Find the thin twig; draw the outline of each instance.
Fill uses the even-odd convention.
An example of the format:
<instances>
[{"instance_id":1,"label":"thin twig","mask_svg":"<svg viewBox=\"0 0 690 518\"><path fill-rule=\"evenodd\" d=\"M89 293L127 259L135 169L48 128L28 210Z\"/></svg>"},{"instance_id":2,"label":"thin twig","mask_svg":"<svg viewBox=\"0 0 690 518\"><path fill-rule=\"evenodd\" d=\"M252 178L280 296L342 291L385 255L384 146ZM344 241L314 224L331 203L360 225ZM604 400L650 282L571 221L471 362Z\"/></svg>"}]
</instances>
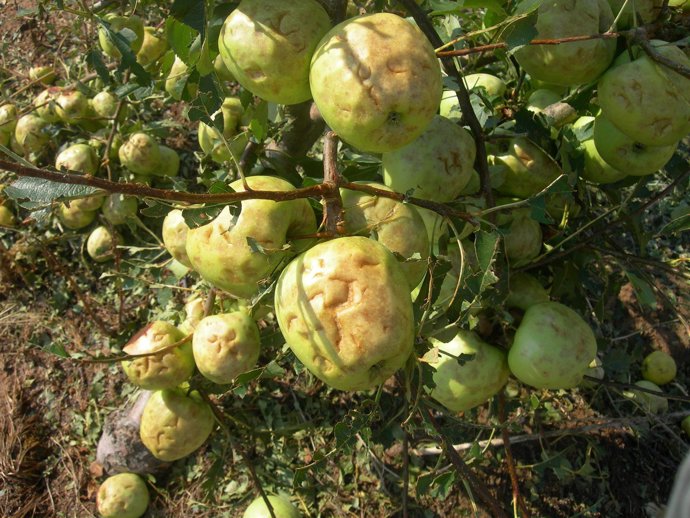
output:
<instances>
[{"instance_id":1,"label":"thin twig","mask_svg":"<svg viewBox=\"0 0 690 518\"><path fill-rule=\"evenodd\" d=\"M340 186L342 178L337 168L337 164L336 160L337 156L338 138L332 130L326 133L324 140L323 163L323 184L330 187L329 191L323 196L324 210L324 225L327 233L332 236L343 235L345 230L342 199L340 193Z\"/></svg>"}]
</instances>

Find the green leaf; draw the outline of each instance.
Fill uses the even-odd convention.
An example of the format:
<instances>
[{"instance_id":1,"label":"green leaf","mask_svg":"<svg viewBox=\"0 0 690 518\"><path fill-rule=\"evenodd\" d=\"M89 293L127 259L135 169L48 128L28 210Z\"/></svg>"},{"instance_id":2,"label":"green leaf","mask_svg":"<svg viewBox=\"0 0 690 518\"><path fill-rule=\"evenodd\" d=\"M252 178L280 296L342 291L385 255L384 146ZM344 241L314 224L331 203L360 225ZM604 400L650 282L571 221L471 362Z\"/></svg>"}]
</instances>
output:
<instances>
[{"instance_id":1,"label":"green leaf","mask_svg":"<svg viewBox=\"0 0 690 518\"><path fill-rule=\"evenodd\" d=\"M22 177L11 183L3 192L12 198L16 200L23 206L27 208L35 208L39 206L43 206L54 201L66 200L88 196L100 192L100 189L90 186L66 184L38 178Z\"/></svg>"},{"instance_id":2,"label":"green leaf","mask_svg":"<svg viewBox=\"0 0 690 518\"><path fill-rule=\"evenodd\" d=\"M195 30L203 37L205 32L207 15L206 10L206 2L198 0L175 0L170 9L171 15L181 22Z\"/></svg>"},{"instance_id":3,"label":"green leaf","mask_svg":"<svg viewBox=\"0 0 690 518\"><path fill-rule=\"evenodd\" d=\"M507 31L505 39L508 49L508 53L512 54L529 43L538 33L535 27L536 20L536 16L530 16L519 20L510 26Z\"/></svg>"},{"instance_id":4,"label":"green leaf","mask_svg":"<svg viewBox=\"0 0 690 518\"><path fill-rule=\"evenodd\" d=\"M96 18L101 27L106 33L107 37L113 44L121 54L121 60L118 69L121 72L128 69L135 75L136 82L141 85L146 86L151 83L151 75L137 62L136 57L130 46L130 41L124 36L131 32L134 35L132 31L128 29L124 29L118 33L114 32L110 27L109 23L101 18Z\"/></svg>"},{"instance_id":5,"label":"green leaf","mask_svg":"<svg viewBox=\"0 0 690 518\"><path fill-rule=\"evenodd\" d=\"M45 347L45 350L50 353L62 358L70 358L70 356L65 349L63 345L54 342Z\"/></svg>"},{"instance_id":6,"label":"green leaf","mask_svg":"<svg viewBox=\"0 0 690 518\"><path fill-rule=\"evenodd\" d=\"M499 237L498 233L493 232L480 231L476 233L475 246L479 267L482 271L486 271L490 268L498 249L497 244Z\"/></svg>"},{"instance_id":7,"label":"green leaf","mask_svg":"<svg viewBox=\"0 0 690 518\"><path fill-rule=\"evenodd\" d=\"M634 273L626 270L626 275L634 288L637 299L640 304L654 310L657 308L657 300L653 289L649 283Z\"/></svg>"},{"instance_id":8,"label":"green leaf","mask_svg":"<svg viewBox=\"0 0 690 518\"><path fill-rule=\"evenodd\" d=\"M189 65L193 64L190 55L190 50L191 46L198 34L198 32L187 25L177 20L173 16L166 19L165 30L165 34L170 46L174 52L185 64Z\"/></svg>"},{"instance_id":9,"label":"green leaf","mask_svg":"<svg viewBox=\"0 0 690 518\"><path fill-rule=\"evenodd\" d=\"M106 84L111 84L111 78L109 72L102 59L100 51L95 50L91 50L87 53L86 60L87 64L95 70L101 80Z\"/></svg>"},{"instance_id":10,"label":"green leaf","mask_svg":"<svg viewBox=\"0 0 690 518\"><path fill-rule=\"evenodd\" d=\"M250 130L258 142L262 142L266 137L268 130L268 103L265 101L261 101L254 109L253 116L249 125Z\"/></svg>"},{"instance_id":11,"label":"green leaf","mask_svg":"<svg viewBox=\"0 0 690 518\"><path fill-rule=\"evenodd\" d=\"M224 206L222 205L214 205L210 206L205 206L200 208L188 209L183 210L183 216L187 225L191 228L195 228L208 223L216 217L220 213Z\"/></svg>"},{"instance_id":12,"label":"green leaf","mask_svg":"<svg viewBox=\"0 0 690 518\"><path fill-rule=\"evenodd\" d=\"M672 221L665 225L657 234L658 235L678 234L682 232L690 229L690 207L685 207L686 214L679 213L681 215L672 214L672 217L676 217Z\"/></svg>"}]
</instances>

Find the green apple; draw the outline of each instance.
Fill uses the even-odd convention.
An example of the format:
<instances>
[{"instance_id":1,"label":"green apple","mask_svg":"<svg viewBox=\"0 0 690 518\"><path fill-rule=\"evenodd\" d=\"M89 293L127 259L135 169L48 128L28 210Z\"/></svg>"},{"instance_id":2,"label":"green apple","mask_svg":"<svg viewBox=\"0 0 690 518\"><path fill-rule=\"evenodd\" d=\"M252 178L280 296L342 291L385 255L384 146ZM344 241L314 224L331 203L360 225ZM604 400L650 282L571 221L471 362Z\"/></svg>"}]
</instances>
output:
<instances>
[{"instance_id":1,"label":"green apple","mask_svg":"<svg viewBox=\"0 0 690 518\"><path fill-rule=\"evenodd\" d=\"M380 153L392 151L408 144L424 132L432 120L439 106L442 91L441 70L433 48L418 28L406 20L392 13L379 13L351 18L334 27L323 39L313 56L310 73L310 84L314 100L324 120L344 141L363 151Z\"/></svg>"},{"instance_id":2,"label":"green apple","mask_svg":"<svg viewBox=\"0 0 690 518\"><path fill-rule=\"evenodd\" d=\"M458 123L462 117L462 112L455 90L443 90L442 96L439 107L439 115Z\"/></svg>"},{"instance_id":3,"label":"green apple","mask_svg":"<svg viewBox=\"0 0 690 518\"><path fill-rule=\"evenodd\" d=\"M500 226L508 226L504 239L504 248L506 256L513 266L519 266L528 262L538 256L541 250L543 237L541 227L539 223L530 217L531 210L528 208L524 209L514 209L507 213L498 213L497 222Z\"/></svg>"},{"instance_id":4,"label":"green apple","mask_svg":"<svg viewBox=\"0 0 690 518\"><path fill-rule=\"evenodd\" d=\"M149 493L146 484L140 476L134 473L119 473L108 478L100 485L96 498L97 511L102 518L139 518L145 513L149 503Z\"/></svg>"},{"instance_id":5,"label":"green apple","mask_svg":"<svg viewBox=\"0 0 690 518\"><path fill-rule=\"evenodd\" d=\"M316 231L315 215L307 199L300 199L280 202L258 199L242 201L240 216L233 215L227 206L212 223L187 231L186 250L192 266L206 281L238 298L251 298L261 290L262 285L286 259L297 253L312 242L309 238L292 240L298 236L313 235ZM291 191L295 188L284 179L266 176L250 176L245 179L252 190ZM237 180L229 185L233 190L240 192L245 190L243 180Z\"/></svg>"},{"instance_id":6,"label":"green apple","mask_svg":"<svg viewBox=\"0 0 690 518\"><path fill-rule=\"evenodd\" d=\"M359 235L370 236L399 256L401 266L409 283L411 289L417 286L426 273L429 250L429 240L424 221L414 206L383 197L375 196L353 190L341 189L341 196L343 204L345 229L348 235ZM384 190L389 190L386 186L372 182L364 182L364 184Z\"/></svg>"},{"instance_id":7,"label":"green apple","mask_svg":"<svg viewBox=\"0 0 690 518\"><path fill-rule=\"evenodd\" d=\"M91 99L91 105L97 116L107 119L114 119L120 99L113 93L106 91L101 91ZM124 105L120 111L118 118L118 122L123 122L129 115L129 109L127 105Z\"/></svg>"},{"instance_id":8,"label":"green apple","mask_svg":"<svg viewBox=\"0 0 690 518\"><path fill-rule=\"evenodd\" d=\"M29 68L29 77L31 81L37 81L45 85L49 85L53 83L56 79L57 75L53 67L49 66L37 66Z\"/></svg>"},{"instance_id":9,"label":"green apple","mask_svg":"<svg viewBox=\"0 0 690 518\"><path fill-rule=\"evenodd\" d=\"M89 107L88 98L78 90L61 90L55 99L56 106L55 110L60 120L65 123L70 124L77 124L89 116Z\"/></svg>"},{"instance_id":10,"label":"green apple","mask_svg":"<svg viewBox=\"0 0 690 518\"><path fill-rule=\"evenodd\" d=\"M132 51L135 55L141 49L144 39L145 32L143 20L137 16L119 16L111 13L104 16L104 20L109 23L109 27L112 32L119 34L127 40ZM113 58L118 59L121 57L121 53L110 38L109 34L103 27L99 27L98 33L99 43L104 53Z\"/></svg>"},{"instance_id":11,"label":"green apple","mask_svg":"<svg viewBox=\"0 0 690 518\"><path fill-rule=\"evenodd\" d=\"M114 254L114 249L120 240L119 236L112 233L106 226L98 226L90 234L87 240L86 247L88 255L96 262L105 262L113 258Z\"/></svg>"},{"instance_id":12,"label":"green apple","mask_svg":"<svg viewBox=\"0 0 690 518\"><path fill-rule=\"evenodd\" d=\"M159 145L160 162L159 167L152 170L151 174L152 176L171 177L177 176L179 172L180 162L180 157L176 151L164 145Z\"/></svg>"},{"instance_id":13,"label":"green apple","mask_svg":"<svg viewBox=\"0 0 690 518\"><path fill-rule=\"evenodd\" d=\"M563 389L575 387L582 379L597 351L597 343L592 329L576 312L564 305L556 302L544 302L528 308L515 334L514 341L508 355L508 361L511 372L522 382L536 388Z\"/></svg>"},{"instance_id":14,"label":"green apple","mask_svg":"<svg viewBox=\"0 0 690 518\"><path fill-rule=\"evenodd\" d=\"M230 72L241 85L255 95L270 102L289 105L306 101L311 98L309 82L309 65L316 46L331 26L328 14L316 0L292 0L289 4L281 0L242 0L239 5L226 19L222 27L218 44L223 61Z\"/></svg>"},{"instance_id":15,"label":"green apple","mask_svg":"<svg viewBox=\"0 0 690 518\"><path fill-rule=\"evenodd\" d=\"M657 19L661 11L663 4L663 0L630 0L626 2L625 0L608 0L614 15L617 17L616 27L620 30L628 29L634 26L641 26L652 22ZM619 17L618 13L621 13Z\"/></svg>"},{"instance_id":16,"label":"green apple","mask_svg":"<svg viewBox=\"0 0 690 518\"><path fill-rule=\"evenodd\" d=\"M666 412L668 409L668 400L661 395L657 395L644 391L631 389L630 394L631 398L639 404L646 412L658 414ZM648 380L639 380L634 385L650 390L661 393L663 393L662 389L654 383Z\"/></svg>"},{"instance_id":17,"label":"green apple","mask_svg":"<svg viewBox=\"0 0 690 518\"><path fill-rule=\"evenodd\" d=\"M431 345L438 348L438 358L428 364L434 369L433 380L436 386L430 391L430 396L454 412L464 411L480 405L498 393L506 383L510 374L505 352L482 341L472 332L459 330L455 337L447 343L433 338L430 341ZM472 358L460 359L461 355L472 355Z\"/></svg>"},{"instance_id":18,"label":"green apple","mask_svg":"<svg viewBox=\"0 0 690 518\"><path fill-rule=\"evenodd\" d=\"M189 228L185 221L181 210L177 209L172 209L166 216L163 222L162 229L162 234L164 245L172 257L191 269L192 265L186 250L187 235Z\"/></svg>"},{"instance_id":19,"label":"green apple","mask_svg":"<svg viewBox=\"0 0 690 518\"><path fill-rule=\"evenodd\" d=\"M592 40L564 43L557 45L525 45L514 54L519 63L533 78L558 85L571 86L595 81L607 68L613 59L617 43L614 39L592 39ZM613 14L607 0L555 0L548 2L541 2L537 10L536 33L534 39L553 39L602 33L608 31L614 20ZM532 3L525 1L518 5L516 14L521 14L523 9L531 9Z\"/></svg>"},{"instance_id":20,"label":"green apple","mask_svg":"<svg viewBox=\"0 0 690 518\"><path fill-rule=\"evenodd\" d=\"M527 110L536 113L540 113L547 107L561 101L561 95L560 95L552 90L546 89L537 89L530 94L527 101Z\"/></svg>"},{"instance_id":21,"label":"green apple","mask_svg":"<svg viewBox=\"0 0 690 518\"><path fill-rule=\"evenodd\" d=\"M226 66L221 54L218 54L214 60L213 64L214 70L217 76L221 81L230 82L234 82L236 81L234 76Z\"/></svg>"},{"instance_id":22,"label":"green apple","mask_svg":"<svg viewBox=\"0 0 690 518\"><path fill-rule=\"evenodd\" d=\"M57 217L64 227L72 230L76 230L87 227L89 225L96 219L97 213L95 210L83 210L74 202L77 200L72 200L69 205L62 203L57 206Z\"/></svg>"},{"instance_id":23,"label":"green apple","mask_svg":"<svg viewBox=\"0 0 690 518\"><path fill-rule=\"evenodd\" d=\"M204 318L205 308L205 301L195 294L186 302L184 307L185 315L185 319L178 327L184 334L192 334L201 320Z\"/></svg>"},{"instance_id":24,"label":"green apple","mask_svg":"<svg viewBox=\"0 0 690 518\"><path fill-rule=\"evenodd\" d=\"M160 171L162 160L160 146L153 137L145 133L138 132L132 135L129 138L120 148L118 154L121 164L133 173L144 175L151 175Z\"/></svg>"},{"instance_id":25,"label":"green apple","mask_svg":"<svg viewBox=\"0 0 690 518\"><path fill-rule=\"evenodd\" d=\"M95 175L99 167L99 159L94 149L87 144L78 143L70 145L61 151L56 157L55 166L57 170L75 171L87 175Z\"/></svg>"},{"instance_id":26,"label":"green apple","mask_svg":"<svg viewBox=\"0 0 690 518\"><path fill-rule=\"evenodd\" d=\"M288 497L283 495L268 495L267 497L272 507L275 518L302 518L302 514L298 510L290 501ZM262 496L252 501L243 514L241 518L271 518L271 514Z\"/></svg>"},{"instance_id":27,"label":"green apple","mask_svg":"<svg viewBox=\"0 0 690 518\"><path fill-rule=\"evenodd\" d=\"M690 132L690 79L686 78L666 67L658 64L645 54L641 54L637 59L630 61L623 60L604 74L598 84L598 101L604 116L622 132L638 143L648 146L669 146L675 144ZM657 40L651 42L657 52L666 58L686 67L690 67L690 58L674 45Z\"/></svg>"},{"instance_id":28,"label":"green apple","mask_svg":"<svg viewBox=\"0 0 690 518\"><path fill-rule=\"evenodd\" d=\"M223 132L222 137L218 129L201 122L198 129L198 138L200 146L205 153L211 155L212 159L218 163L222 164L226 162L239 161L248 141L247 134L238 134L240 124L244 114L244 109L239 98L235 97L225 97L220 110L211 116L214 121L220 113L223 118Z\"/></svg>"},{"instance_id":29,"label":"green apple","mask_svg":"<svg viewBox=\"0 0 690 518\"><path fill-rule=\"evenodd\" d=\"M602 158L597 149L593 139L588 139L582 143L585 161L584 165L584 169L580 172L580 176L585 179L595 183L602 184L614 183L628 176L625 172L620 171L609 164Z\"/></svg>"},{"instance_id":30,"label":"green apple","mask_svg":"<svg viewBox=\"0 0 690 518\"><path fill-rule=\"evenodd\" d=\"M681 426L683 430L687 436L690 436L690 415L684 418L681 423Z\"/></svg>"},{"instance_id":31,"label":"green apple","mask_svg":"<svg viewBox=\"0 0 690 518\"><path fill-rule=\"evenodd\" d=\"M663 385L669 383L675 378L677 370L676 363L672 356L662 351L658 350L651 353L645 357L642 363L641 372L643 378L658 385Z\"/></svg>"},{"instance_id":32,"label":"green apple","mask_svg":"<svg viewBox=\"0 0 690 518\"><path fill-rule=\"evenodd\" d=\"M512 307L521 309L525 311L534 305L544 302L548 302L550 299L548 292L537 278L527 273L521 272L510 274L509 283L509 292L505 302L507 307Z\"/></svg>"},{"instance_id":33,"label":"green apple","mask_svg":"<svg viewBox=\"0 0 690 518\"><path fill-rule=\"evenodd\" d=\"M70 206L74 209L81 212L96 212L103 204L104 200L104 196L100 195L92 195L90 196L73 199L69 201Z\"/></svg>"},{"instance_id":34,"label":"green apple","mask_svg":"<svg viewBox=\"0 0 690 518\"><path fill-rule=\"evenodd\" d=\"M506 142L501 142L501 154L491 156L489 161L492 166L492 174L497 174L503 177L502 183L495 183L495 188L499 193L520 198L527 198L543 190L563 173L560 167L545 151L531 141L524 137L516 137Z\"/></svg>"},{"instance_id":35,"label":"green apple","mask_svg":"<svg viewBox=\"0 0 690 518\"><path fill-rule=\"evenodd\" d=\"M0 227L12 227L16 226L16 219L13 213L10 208L5 205L0 205Z\"/></svg>"},{"instance_id":36,"label":"green apple","mask_svg":"<svg viewBox=\"0 0 690 518\"><path fill-rule=\"evenodd\" d=\"M104 202L101 208L102 214L107 221L113 225L123 225L129 220L135 217L137 213L138 202L136 197L132 197L121 194L111 194L105 198Z\"/></svg>"},{"instance_id":37,"label":"green apple","mask_svg":"<svg viewBox=\"0 0 690 518\"><path fill-rule=\"evenodd\" d=\"M194 329L193 340L193 352L196 365L199 371L203 376L217 384L229 384L239 375L253 368L258 361L260 350L260 336L258 327L250 315L242 311L213 315L203 318Z\"/></svg>"},{"instance_id":38,"label":"green apple","mask_svg":"<svg viewBox=\"0 0 690 518\"><path fill-rule=\"evenodd\" d=\"M122 366L125 373L132 383L147 390L156 390L172 388L187 380L192 375L194 368L194 362L190 342L171 347L184 338L184 334L171 324L163 321L154 321L147 325L132 337L123 350L126 354L134 356L143 355L123 362Z\"/></svg>"},{"instance_id":39,"label":"green apple","mask_svg":"<svg viewBox=\"0 0 690 518\"><path fill-rule=\"evenodd\" d=\"M188 394L188 390L179 388L165 390L156 391L147 402L142 413L140 427L140 437L144 445L157 459L167 462L171 462L185 457L193 452L203 444L211 433L215 424L213 412L207 403L203 401L196 391Z\"/></svg>"},{"instance_id":40,"label":"green apple","mask_svg":"<svg viewBox=\"0 0 690 518\"><path fill-rule=\"evenodd\" d=\"M39 153L44 150L50 139L50 135L46 132L48 123L36 115L29 113L19 118L16 124L14 135L17 143L21 148L24 153Z\"/></svg>"},{"instance_id":41,"label":"green apple","mask_svg":"<svg viewBox=\"0 0 690 518\"><path fill-rule=\"evenodd\" d=\"M409 285L395 256L381 244L366 237L350 236L319 243L289 263L280 275L275 292L275 310L280 329L289 347L310 372L330 386L340 390L366 390L381 384L403 366L413 350L414 336L414 321Z\"/></svg>"},{"instance_id":42,"label":"green apple","mask_svg":"<svg viewBox=\"0 0 690 518\"><path fill-rule=\"evenodd\" d=\"M446 202L455 199L469 183L472 174L476 151L475 143L469 132L447 118L435 116L424 132L410 143L393 151L384 153L382 157L384 183L393 190L400 193L412 192L412 196L439 202Z\"/></svg>"},{"instance_id":43,"label":"green apple","mask_svg":"<svg viewBox=\"0 0 690 518\"><path fill-rule=\"evenodd\" d=\"M7 103L0 106L0 133L6 134L10 134L14 132L16 127L17 121L17 110L14 104Z\"/></svg>"},{"instance_id":44,"label":"green apple","mask_svg":"<svg viewBox=\"0 0 690 518\"><path fill-rule=\"evenodd\" d=\"M154 27L147 26L144 29L143 41L141 47L136 55L137 62L143 66L146 67L159 60L168 49L168 43L166 39L163 35L159 35Z\"/></svg>"},{"instance_id":45,"label":"green apple","mask_svg":"<svg viewBox=\"0 0 690 518\"><path fill-rule=\"evenodd\" d=\"M624 171L627 175L642 176L655 173L665 165L673 156L678 145L678 141L666 146L649 146L636 142L621 131L603 115L599 114L595 119L593 142L597 151L606 163L617 170Z\"/></svg>"},{"instance_id":46,"label":"green apple","mask_svg":"<svg viewBox=\"0 0 690 518\"><path fill-rule=\"evenodd\" d=\"M60 87L51 87L44 90L37 96L33 99L33 104L36 108L36 114L49 123L54 123L60 121L60 117L57 112L57 100L62 90Z\"/></svg>"},{"instance_id":47,"label":"green apple","mask_svg":"<svg viewBox=\"0 0 690 518\"><path fill-rule=\"evenodd\" d=\"M179 56L176 56L164 85L165 90L174 100L181 100L186 88L186 90L190 97L195 97L198 90L198 83L189 82L191 73L189 68Z\"/></svg>"}]
</instances>

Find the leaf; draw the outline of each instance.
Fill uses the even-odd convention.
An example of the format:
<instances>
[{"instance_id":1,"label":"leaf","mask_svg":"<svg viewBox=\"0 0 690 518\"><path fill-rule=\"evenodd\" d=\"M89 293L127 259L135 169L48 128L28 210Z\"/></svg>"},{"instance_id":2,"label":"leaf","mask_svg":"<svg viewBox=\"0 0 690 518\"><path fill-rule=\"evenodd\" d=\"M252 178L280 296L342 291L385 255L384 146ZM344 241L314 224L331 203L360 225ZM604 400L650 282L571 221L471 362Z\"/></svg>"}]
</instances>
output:
<instances>
[{"instance_id":1,"label":"leaf","mask_svg":"<svg viewBox=\"0 0 690 518\"><path fill-rule=\"evenodd\" d=\"M193 64L190 55L191 46L198 34L198 32L187 25L179 21L173 17L169 17L166 21L165 26L165 35L175 55L179 57L185 64L189 65Z\"/></svg>"},{"instance_id":2,"label":"leaf","mask_svg":"<svg viewBox=\"0 0 690 518\"><path fill-rule=\"evenodd\" d=\"M265 101L261 101L254 109L253 115L249 125L250 130L258 142L262 142L266 137L268 130L268 103Z\"/></svg>"},{"instance_id":3,"label":"leaf","mask_svg":"<svg viewBox=\"0 0 690 518\"><path fill-rule=\"evenodd\" d=\"M95 50L91 50L87 53L86 60L87 64L91 66L96 72L101 80L108 86L111 82L111 78L109 72L102 59L100 51Z\"/></svg>"},{"instance_id":4,"label":"leaf","mask_svg":"<svg viewBox=\"0 0 690 518\"><path fill-rule=\"evenodd\" d=\"M197 0L175 0L170 9L171 15L181 22L195 30L203 37L205 33L207 13L206 12L206 2Z\"/></svg>"},{"instance_id":5,"label":"leaf","mask_svg":"<svg viewBox=\"0 0 690 518\"><path fill-rule=\"evenodd\" d=\"M657 234L658 235L678 234L682 232L690 229L690 213L679 216L670 222L663 227Z\"/></svg>"},{"instance_id":6,"label":"leaf","mask_svg":"<svg viewBox=\"0 0 690 518\"><path fill-rule=\"evenodd\" d=\"M75 185L60 183L38 178L22 177L11 183L3 192L20 203L23 207L30 208L34 208L48 204L54 201L74 199L91 195L102 191L94 187L81 185Z\"/></svg>"},{"instance_id":7,"label":"leaf","mask_svg":"<svg viewBox=\"0 0 690 518\"><path fill-rule=\"evenodd\" d=\"M111 29L109 23L101 18L96 18L101 27L106 33L107 37L113 44L121 54L121 60L118 69L121 72L127 69L131 70L135 77L137 83L143 86L148 86L151 82L151 76L138 62L135 55L130 46L130 42L125 36L131 33L130 37L135 35L130 29L124 29L120 32L116 32Z\"/></svg>"},{"instance_id":8,"label":"leaf","mask_svg":"<svg viewBox=\"0 0 690 518\"><path fill-rule=\"evenodd\" d=\"M657 300L653 289L649 283L634 273L626 270L626 275L630 281L635 291L636 296L640 304L654 310L657 308Z\"/></svg>"},{"instance_id":9,"label":"leaf","mask_svg":"<svg viewBox=\"0 0 690 518\"><path fill-rule=\"evenodd\" d=\"M183 210L183 216L187 225L191 228L195 228L208 223L216 217L220 213L224 206L222 205L215 205L211 206L207 206L199 208L189 209Z\"/></svg>"},{"instance_id":10,"label":"leaf","mask_svg":"<svg viewBox=\"0 0 690 518\"><path fill-rule=\"evenodd\" d=\"M519 20L511 25L508 29L505 39L507 46L509 55L512 54L529 43L538 33L535 27L536 20L536 16L530 16Z\"/></svg>"}]
</instances>

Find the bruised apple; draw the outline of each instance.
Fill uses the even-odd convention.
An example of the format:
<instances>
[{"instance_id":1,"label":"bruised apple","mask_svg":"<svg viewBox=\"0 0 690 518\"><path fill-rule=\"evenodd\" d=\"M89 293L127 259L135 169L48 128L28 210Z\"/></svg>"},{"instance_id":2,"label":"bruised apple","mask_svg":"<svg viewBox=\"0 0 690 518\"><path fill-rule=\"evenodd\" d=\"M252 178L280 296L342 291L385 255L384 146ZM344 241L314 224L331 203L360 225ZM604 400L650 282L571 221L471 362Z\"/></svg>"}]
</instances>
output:
<instances>
[{"instance_id":1,"label":"bruised apple","mask_svg":"<svg viewBox=\"0 0 690 518\"><path fill-rule=\"evenodd\" d=\"M508 355L508 361L511 372L522 382L536 388L563 389L575 387L582 379L596 353L597 345L594 334L590 327L576 312L564 305L556 302L544 302L528 308L515 334L514 341Z\"/></svg>"},{"instance_id":2,"label":"bruised apple","mask_svg":"<svg viewBox=\"0 0 690 518\"><path fill-rule=\"evenodd\" d=\"M414 321L409 286L395 256L380 243L365 237L350 236L319 243L292 261L282 272L275 289L275 310L280 329L289 347L310 372L330 386L342 390L366 390L382 383L403 365L412 352L414 339Z\"/></svg>"},{"instance_id":3,"label":"bruised apple","mask_svg":"<svg viewBox=\"0 0 690 518\"><path fill-rule=\"evenodd\" d=\"M114 249L117 245L120 237L109 230L106 226L99 226L92 231L87 240L86 246L88 255L96 262L105 262L112 258L114 254Z\"/></svg>"},{"instance_id":4,"label":"bruised apple","mask_svg":"<svg viewBox=\"0 0 690 518\"><path fill-rule=\"evenodd\" d=\"M119 473L108 478L101 484L97 492L96 501L98 513L103 518L140 518L145 512L149 503L149 493L145 483L141 477L134 473Z\"/></svg>"},{"instance_id":5,"label":"bruised apple","mask_svg":"<svg viewBox=\"0 0 690 518\"><path fill-rule=\"evenodd\" d=\"M301 518L302 515L286 496L281 494L277 495L268 495L268 499L272 507L275 518ZM252 501L243 514L241 518L271 518L271 515L263 497L258 497Z\"/></svg>"},{"instance_id":6,"label":"bruised apple","mask_svg":"<svg viewBox=\"0 0 690 518\"><path fill-rule=\"evenodd\" d=\"M186 250L187 234L189 228L185 221L181 210L177 209L172 209L166 216L163 221L162 232L163 241L166 248L172 257L184 265L191 268L192 266Z\"/></svg>"}]
</instances>

